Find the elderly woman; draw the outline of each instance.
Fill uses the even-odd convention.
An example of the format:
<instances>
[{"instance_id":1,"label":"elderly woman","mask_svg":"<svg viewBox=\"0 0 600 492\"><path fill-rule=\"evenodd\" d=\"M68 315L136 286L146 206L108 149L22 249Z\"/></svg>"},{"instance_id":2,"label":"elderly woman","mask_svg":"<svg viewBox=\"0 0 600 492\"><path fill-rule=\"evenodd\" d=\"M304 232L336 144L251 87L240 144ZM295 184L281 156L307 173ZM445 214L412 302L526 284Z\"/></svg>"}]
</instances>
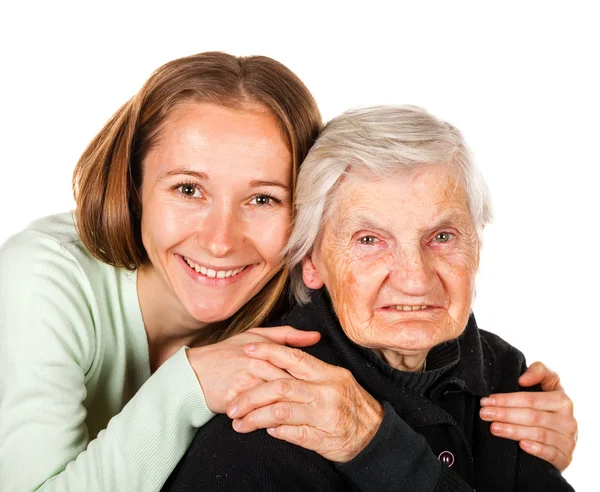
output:
<instances>
[{"instance_id":1,"label":"elderly woman","mask_svg":"<svg viewBox=\"0 0 600 492\"><path fill-rule=\"evenodd\" d=\"M458 130L414 107L377 107L348 112L328 124L304 163L298 179L297 217L288 250L296 272L292 288L299 305L277 322L305 330L318 328L322 336L320 343L303 351L264 342L247 345L247 353L285 368L295 379L276 380L256 387L232 402L227 416L219 416L199 430L192 447L166 486L170 490L289 490L514 491L558 491L573 490L554 466L523 451L517 442L495 437L479 416L482 398L492 393L518 391L518 379L526 367L524 355L497 336L479 329L471 312L483 227L491 218L487 186L475 168Z\"/></svg>"}]
</instances>

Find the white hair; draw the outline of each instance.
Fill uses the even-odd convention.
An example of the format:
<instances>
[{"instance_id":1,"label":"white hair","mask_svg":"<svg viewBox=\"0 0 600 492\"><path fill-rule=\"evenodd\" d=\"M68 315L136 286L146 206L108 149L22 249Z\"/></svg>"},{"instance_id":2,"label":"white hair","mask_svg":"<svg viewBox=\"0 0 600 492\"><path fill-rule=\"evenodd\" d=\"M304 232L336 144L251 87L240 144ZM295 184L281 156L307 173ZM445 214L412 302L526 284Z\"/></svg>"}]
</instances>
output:
<instances>
[{"instance_id":1,"label":"white hair","mask_svg":"<svg viewBox=\"0 0 600 492\"><path fill-rule=\"evenodd\" d=\"M347 176L357 169L365 169L376 176L388 176L411 171L421 166L445 164L454 172L457 183L463 185L468 197L469 210L476 225L484 225L492 219L490 194L483 177L472 161L471 155L460 132L449 123L439 120L421 108L410 106L390 106L386 105L361 108L350 110L331 120L324 128L302 164L298 177L295 202L296 214L293 228L286 252L291 272L291 292L299 303L305 303L309 300L308 291L302 279L301 260L312 251L320 231L331 213L331 200L337 185L343 176Z\"/></svg>"}]
</instances>

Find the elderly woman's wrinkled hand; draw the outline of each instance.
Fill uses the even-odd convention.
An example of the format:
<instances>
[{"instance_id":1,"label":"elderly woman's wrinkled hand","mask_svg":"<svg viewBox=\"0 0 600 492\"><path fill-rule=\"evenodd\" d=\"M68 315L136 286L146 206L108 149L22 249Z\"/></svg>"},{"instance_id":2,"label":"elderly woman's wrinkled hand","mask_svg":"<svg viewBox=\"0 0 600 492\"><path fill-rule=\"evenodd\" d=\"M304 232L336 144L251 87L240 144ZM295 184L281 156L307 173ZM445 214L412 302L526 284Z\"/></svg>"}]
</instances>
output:
<instances>
[{"instance_id":1,"label":"elderly woman's wrinkled hand","mask_svg":"<svg viewBox=\"0 0 600 492\"><path fill-rule=\"evenodd\" d=\"M528 387L539 384L544 392L521 392L491 395L481 400L482 408L479 414L483 420L491 422L490 431L496 436L519 441L520 447L526 452L550 462L560 471L564 471L571 462L577 438L577 422L573 413L573 403L564 391L557 374L540 362L534 362L519 379L520 386Z\"/></svg>"},{"instance_id":2,"label":"elderly woman's wrinkled hand","mask_svg":"<svg viewBox=\"0 0 600 492\"><path fill-rule=\"evenodd\" d=\"M348 370L325 363L300 350L270 343L253 343L245 346L244 350L251 357L268 362L287 371L294 379L281 379L264 383L245 392L232 401L228 407L227 414L234 420L233 425L236 431L244 433L265 427L272 436L314 451L327 459L337 462L348 462L368 445L380 426L384 414L382 405L359 385Z\"/></svg>"}]
</instances>

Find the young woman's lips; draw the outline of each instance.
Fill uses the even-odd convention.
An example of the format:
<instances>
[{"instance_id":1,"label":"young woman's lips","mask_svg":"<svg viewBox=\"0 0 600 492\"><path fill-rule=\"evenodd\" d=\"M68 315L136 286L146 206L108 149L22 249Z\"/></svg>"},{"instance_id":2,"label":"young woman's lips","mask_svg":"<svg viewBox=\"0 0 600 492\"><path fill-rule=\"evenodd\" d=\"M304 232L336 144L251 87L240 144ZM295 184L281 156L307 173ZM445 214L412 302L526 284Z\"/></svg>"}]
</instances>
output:
<instances>
[{"instance_id":1,"label":"young woman's lips","mask_svg":"<svg viewBox=\"0 0 600 492\"><path fill-rule=\"evenodd\" d=\"M188 258L177 254L179 260L182 264L190 276L194 278L210 285L228 285L236 282L247 275L248 273L256 264L252 264L240 266L222 267L210 267L196 263Z\"/></svg>"}]
</instances>

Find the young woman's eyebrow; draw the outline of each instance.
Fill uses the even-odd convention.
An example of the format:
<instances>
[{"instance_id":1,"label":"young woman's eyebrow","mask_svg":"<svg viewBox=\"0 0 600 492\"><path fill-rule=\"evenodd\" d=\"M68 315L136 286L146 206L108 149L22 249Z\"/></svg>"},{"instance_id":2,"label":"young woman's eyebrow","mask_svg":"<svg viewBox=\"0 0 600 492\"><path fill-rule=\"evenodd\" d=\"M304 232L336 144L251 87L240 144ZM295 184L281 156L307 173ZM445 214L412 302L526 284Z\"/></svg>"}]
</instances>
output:
<instances>
[{"instance_id":1,"label":"young woman's eyebrow","mask_svg":"<svg viewBox=\"0 0 600 492\"><path fill-rule=\"evenodd\" d=\"M181 175L185 175L194 177L200 180L207 180L209 179L207 174L203 172L200 172L185 168L179 168L173 169L168 171L161 175L159 179L165 179L174 176Z\"/></svg>"},{"instance_id":2,"label":"young woman's eyebrow","mask_svg":"<svg viewBox=\"0 0 600 492\"><path fill-rule=\"evenodd\" d=\"M253 188L265 186L273 186L281 188L286 191L290 190L289 186L279 181L275 180L253 180L248 184Z\"/></svg>"}]
</instances>

